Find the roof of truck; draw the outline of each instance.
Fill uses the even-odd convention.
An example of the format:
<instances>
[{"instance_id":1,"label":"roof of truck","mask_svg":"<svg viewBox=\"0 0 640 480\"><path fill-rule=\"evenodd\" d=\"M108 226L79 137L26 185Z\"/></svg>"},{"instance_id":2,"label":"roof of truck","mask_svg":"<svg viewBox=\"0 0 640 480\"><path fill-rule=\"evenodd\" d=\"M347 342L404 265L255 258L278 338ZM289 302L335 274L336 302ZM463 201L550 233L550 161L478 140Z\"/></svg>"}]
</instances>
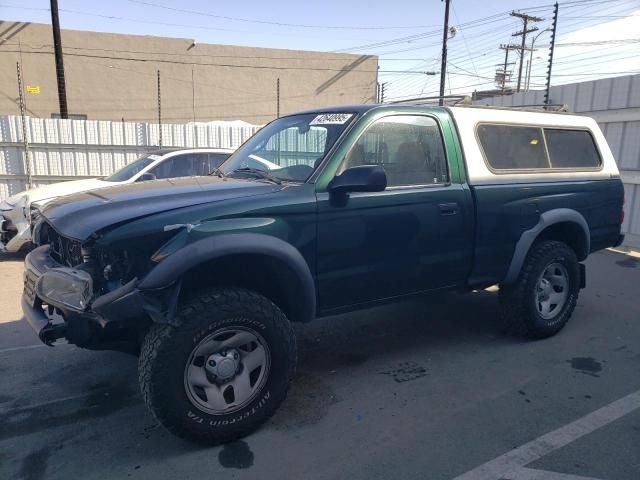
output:
<instances>
[{"instance_id":1,"label":"roof of truck","mask_svg":"<svg viewBox=\"0 0 640 480\"><path fill-rule=\"evenodd\" d=\"M456 109L460 112L465 110L470 111L482 111L517 112L524 112L540 114L546 114L575 116L575 114L557 109L558 105L548 106L555 109L546 109L541 105L534 105L518 107L478 105L464 104L452 104L441 106L437 103L413 103L408 101L406 102L380 103L333 106L325 107L293 113L289 115L309 114L350 113L362 114L375 109L383 109L387 110L402 109L413 109L421 111L428 110L445 110Z\"/></svg>"},{"instance_id":2,"label":"roof of truck","mask_svg":"<svg viewBox=\"0 0 640 480\"><path fill-rule=\"evenodd\" d=\"M348 105L328 107L307 110L305 111L293 113L291 115L305 114L320 113L318 114L329 113L356 113L361 114L378 107L384 106L384 104L358 104L354 105Z\"/></svg>"}]
</instances>

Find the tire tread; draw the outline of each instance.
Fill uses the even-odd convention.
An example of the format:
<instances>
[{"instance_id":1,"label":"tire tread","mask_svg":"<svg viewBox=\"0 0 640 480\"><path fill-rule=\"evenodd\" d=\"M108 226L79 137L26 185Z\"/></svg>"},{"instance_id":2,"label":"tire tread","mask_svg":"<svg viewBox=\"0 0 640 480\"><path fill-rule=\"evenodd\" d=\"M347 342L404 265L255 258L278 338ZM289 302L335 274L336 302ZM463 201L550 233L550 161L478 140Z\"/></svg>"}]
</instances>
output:
<instances>
[{"instance_id":1,"label":"tire tread","mask_svg":"<svg viewBox=\"0 0 640 480\"><path fill-rule=\"evenodd\" d=\"M297 362L297 352L295 336L288 320L282 311L272 302L263 296L249 290L234 288L223 288L210 291L199 291L188 297L179 309L174 325L154 324L147 333L142 346L138 368L140 389L145 403L159 422L169 431L185 439L202 443L215 445L229 442L249 434L274 414L281 402L285 399L288 388L295 374L295 366ZM202 325L193 319L208 315L214 309L229 315L236 314L239 310L248 311L257 317L271 319L269 326L275 329L275 334L283 341L292 361L283 378L284 385L274 393L274 401L269 401L257 419L252 417L253 422L239 422L236 429L223 434L210 431L204 432L193 425L183 422L176 422L167 405L157 401L159 389L168 384L168 364L171 360L170 352L165 352L166 341L178 331L195 333Z\"/></svg>"},{"instance_id":2,"label":"tire tread","mask_svg":"<svg viewBox=\"0 0 640 480\"><path fill-rule=\"evenodd\" d=\"M548 332L542 330L536 326L527 310L527 290L530 286L534 272L543 259L556 251L566 253L577 266L576 254L568 245L562 242L553 240L543 240L533 244L525 260L518 278L513 285L501 286L499 292L501 320L506 333L533 339L545 338L554 334L562 328L574 310L578 298L579 288L569 299L570 305L563 308L563 318L557 330Z\"/></svg>"}]
</instances>

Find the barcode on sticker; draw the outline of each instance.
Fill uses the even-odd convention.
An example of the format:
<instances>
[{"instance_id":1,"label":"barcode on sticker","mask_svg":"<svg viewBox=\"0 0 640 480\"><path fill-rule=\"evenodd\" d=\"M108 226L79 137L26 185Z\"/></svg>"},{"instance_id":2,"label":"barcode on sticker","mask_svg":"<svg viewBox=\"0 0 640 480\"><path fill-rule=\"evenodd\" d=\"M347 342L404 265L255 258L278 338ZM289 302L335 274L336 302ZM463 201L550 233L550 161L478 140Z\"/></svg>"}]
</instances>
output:
<instances>
[{"instance_id":1,"label":"barcode on sticker","mask_svg":"<svg viewBox=\"0 0 640 480\"><path fill-rule=\"evenodd\" d=\"M343 124L347 122L351 118L353 114L345 113L335 113L331 114L321 114L316 116L310 123L310 125L315 125L338 124Z\"/></svg>"}]
</instances>

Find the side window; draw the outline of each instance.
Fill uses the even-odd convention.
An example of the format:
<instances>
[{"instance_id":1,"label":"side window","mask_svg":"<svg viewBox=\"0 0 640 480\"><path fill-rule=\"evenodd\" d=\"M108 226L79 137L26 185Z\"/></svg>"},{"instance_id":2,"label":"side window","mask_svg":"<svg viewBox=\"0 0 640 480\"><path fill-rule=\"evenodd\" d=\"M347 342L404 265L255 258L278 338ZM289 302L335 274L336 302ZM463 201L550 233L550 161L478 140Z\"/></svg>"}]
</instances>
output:
<instances>
[{"instance_id":1,"label":"side window","mask_svg":"<svg viewBox=\"0 0 640 480\"><path fill-rule=\"evenodd\" d=\"M552 168L599 168L602 162L592 136L590 132L583 130L550 129L546 128L544 130Z\"/></svg>"},{"instance_id":2,"label":"side window","mask_svg":"<svg viewBox=\"0 0 640 480\"><path fill-rule=\"evenodd\" d=\"M478 125L477 133L487 161L492 168L496 170L537 169L550 168L546 155L543 136L541 128L504 125L485 125Z\"/></svg>"},{"instance_id":3,"label":"side window","mask_svg":"<svg viewBox=\"0 0 640 480\"><path fill-rule=\"evenodd\" d=\"M382 118L368 127L348 153L340 170L359 165L382 165L386 172L388 186L402 186L447 183L448 177L447 160L439 127L433 118L424 116L400 115Z\"/></svg>"},{"instance_id":4,"label":"side window","mask_svg":"<svg viewBox=\"0 0 640 480\"><path fill-rule=\"evenodd\" d=\"M231 155L224 153L208 153L208 172L202 175L205 175L220 167L220 165Z\"/></svg>"},{"instance_id":5,"label":"side window","mask_svg":"<svg viewBox=\"0 0 640 480\"><path fill-rule=\"evenodd\" d=\"M185 177L189 176L206 175L210 172L207 154L185 154L175 156L168 159L150 171L159 179Z\"/></svg>"}]
</instances>

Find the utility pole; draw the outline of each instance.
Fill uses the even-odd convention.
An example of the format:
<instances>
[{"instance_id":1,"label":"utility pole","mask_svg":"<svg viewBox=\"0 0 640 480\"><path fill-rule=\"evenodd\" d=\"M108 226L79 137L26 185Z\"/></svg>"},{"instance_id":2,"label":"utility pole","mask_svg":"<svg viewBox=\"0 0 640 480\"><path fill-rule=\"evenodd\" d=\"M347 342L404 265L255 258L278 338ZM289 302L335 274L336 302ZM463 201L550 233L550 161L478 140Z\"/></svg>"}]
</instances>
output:
<instances>
[{"instance_id":1,"label":"utility pole","mask_svg":"<svg viewBox=\"0 0 640 480\"><path fill-rule=\"evenodd\" d=\"M192 114L194 124L196 122L195 105L195 91L194 72L194 68L192 67L191 75L192 85Z\"/></svg>"},{"instance_id":2,"label":"utility pole","mask_svg":"<svg viewBox=\"0 0 640 480\"><path fill-rule=\"evenodd\" d=\"M277 113L276 117L279 118L280 116L280 79L278 76L276 84L276 101Z\"/></svg>"},{"instance_id":3,"label":"utility pole","mask_svg":"<svg viewBox=\"0 0 640 480\"><path fill-rule=\"evenodd\" d=\"M547 75L546 82L546 86L544 100L545 105L549 105L550 101L549 95L550 91L551 74L552 70L553 58L554 51L557 26L558 12L559 7L557 1L554 6L553 23L552 22L549 56Z\"/></svg>"},{"instance_id":4,"label":"utility pole","mask_svg":"<svg viewBox=\"0 0 640 480\"><path fill-rule=\"evenodd\" d=\"M442 106L444 105L444 101L443 97L445 93L445 84L447 61L447 44L449 29L449 14L450 0L442 0L445 1L445 13L443 34L442 53L440 77L440 94L439 105Z\"/></svg>"},{"instance_id":5,"label":"utility pole","mask_svg":"<svg viewBox=\"0 0 640 480\"><path fill-rule=\"evenodd\" d=\"M521 86L523 63L525 52L529 48L526 48L526 38L527 34L537 31L538 27L535 27L528 29L529 22L539 22L543 20L543 18L537 17L515 11L511 11L511 16L520 18L523 22L523 30L519 32L512 34L513 37L521 36L522 38L520 49L520 57L518 78L517 87L517 92L520 92Z\"/></svg>"},{"instance_id":6,"label":"utility pole","mask_svg":"<svg viewBox=\"0 0 640 480\"><path fill-rule=\"evenodd\" d=\"M56 70L56 74L58 90L58 94L60 117L64 119L68 119L68 110L66 92L65 74L64 70L63 57L59 19L58 4L58 0L50 0L50 4L52 23L54 49Z\"/></svg>"},{"instance_id":7,"label":"utility pole","mask_svg":"<svg viewBox=\"0 0 640 480\"><path fill-rule=\"evenodd\" d=\"M506 86L507 69L508 63L508 57L510 49L509 46L504 46L506 47L501 46L505 51L505 57L503 70L502 75L502 88L503 96Z\"/></svg>"},{"instance_id":8,"label":"utility pole","mask_svg":"<svg viewBox=\"0 0 640 480\"><path fill-rule=\"evenodd\" d=\"M22 137L25 155L24 159L25 163L25 169L27 177L27 188L33 188L32 176L32 172L29 151L29 146L27 134L25 113L26 107L25 103L21 67L20 62L16 62L19 93L19 103L22 128Z\"/></svg>"},{"instance_id":9,"label":"utility pole","mask_svg":"<svg viewBox=\"0 0 640 480\"><path fill-rule=\"evenodd\" d=\"M387 82L382 82L380 85L380 103L384 103L385 93L386 86Z\"/></svg>"},{"instance_id":10,"label":"utility pole","mask_svg":"<svg viewBox=\"0 0 640 480\"><path fill-rule=\"evenodd\" d=\"M504 96L506 89L506 84L511 74L507 69L509 66L514 64L508 62L510 50L516 50L520 48L516 45L510 44L504 45L500 45L500 49L505 50L505 58L503 67L501 71L499 69L496 73L496 83L499 83L501 87L502 93Z\"/></svg>"},{"instance_id":11,"label":"utility pole","mask_svg":"<svg viewBox=\"0 0 640 480\"><path fill-rule=\"evenodd\" d=\"M158 117L159 139L159 148L162 148L163 141L162 128L161 104L161 82L160 71L158 68L157 73L157 93L158 113Z\"/></svg>"}]
</instances>

